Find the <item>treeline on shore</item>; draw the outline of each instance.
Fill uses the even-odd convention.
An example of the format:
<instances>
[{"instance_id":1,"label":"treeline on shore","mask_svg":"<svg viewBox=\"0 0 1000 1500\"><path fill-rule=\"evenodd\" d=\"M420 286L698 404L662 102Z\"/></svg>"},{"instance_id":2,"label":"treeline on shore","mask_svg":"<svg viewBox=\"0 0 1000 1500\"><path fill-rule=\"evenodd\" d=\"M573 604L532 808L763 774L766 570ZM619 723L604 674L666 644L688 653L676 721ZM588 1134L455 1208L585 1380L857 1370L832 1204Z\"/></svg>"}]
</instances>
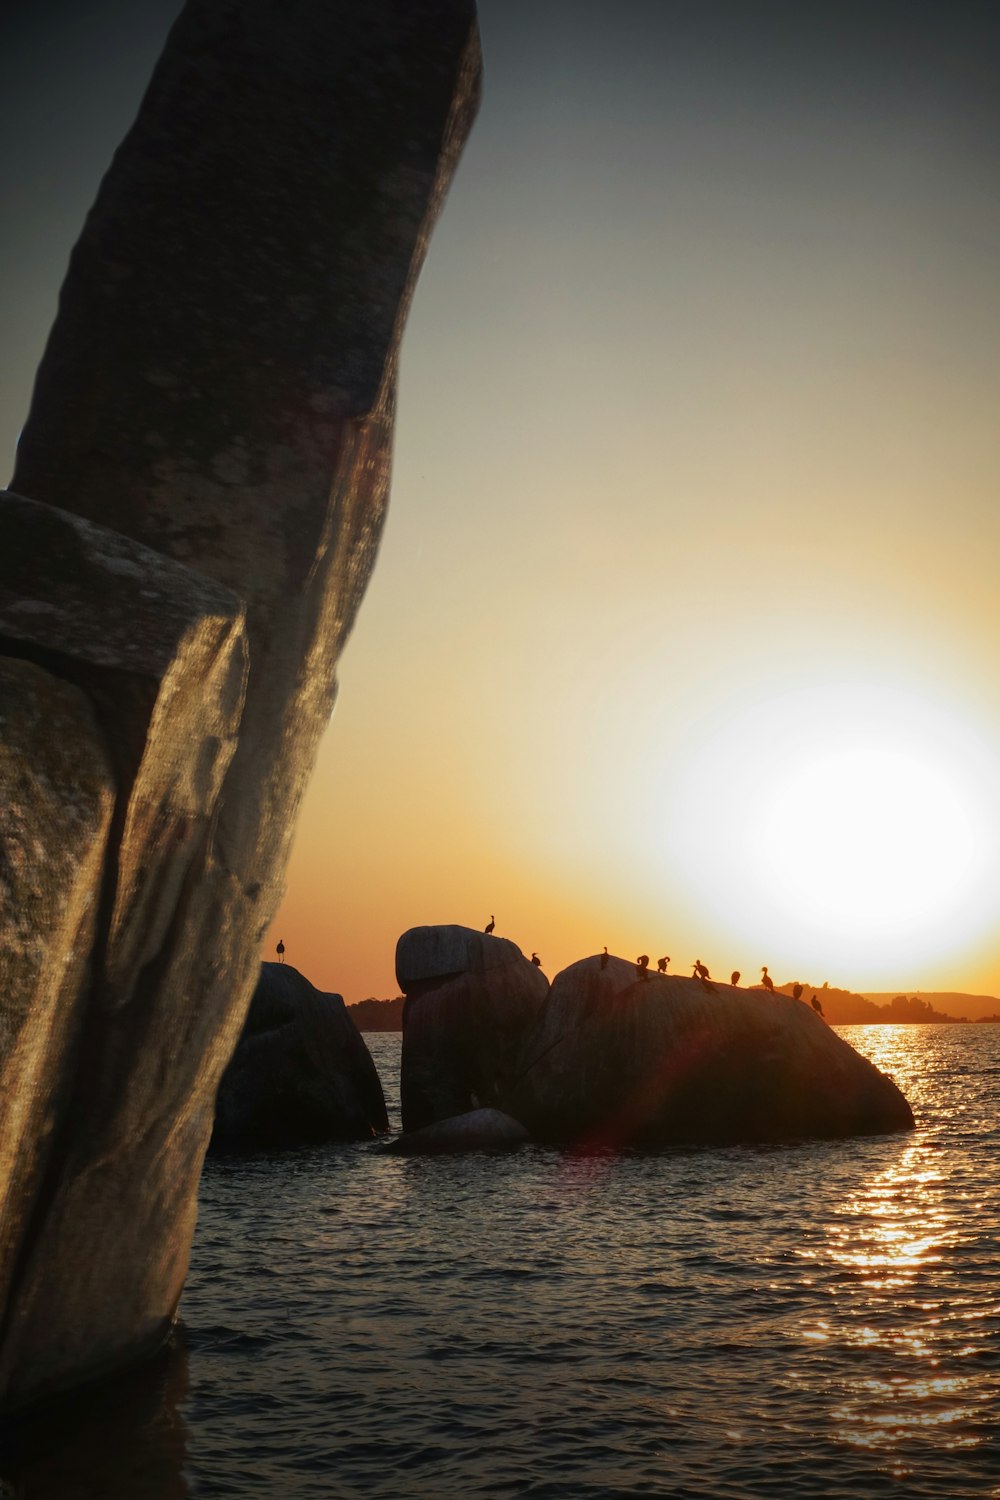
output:
<instances>
[{"instance_id":1,"label":"treeline on shore","mask_svg":"<svg viewBox=\"0 0 1000 1500\"><path fill-rule=\"evenodd\" d=\"M916 996L898 995L881 1005L861 995L827 985L819 987L804 986L803 998L807 1003L813 993L818 994L825 1019L832 1025L889 1024L968 1023L968 1017L948 1014L935 1009L931 1003ZM347 1007L360 1032L398 1032L402 1030L403 995L390 999L368 998ZM984 1021L1000 1021L1000 1014L977 1018ZM790 993L793 986L789 983L778 987L783 993Z\"/></svg>"},{"instance_id":2,"label":"treeline on shore","mask_svg":"<svg viewBox=\"0 0 1000 1500\"><path fill-rule=\"evenodd\" d=\"M402 1030L402 1015L405 997L398 996L392 999L383 999L369 998L346 1007L360 1032L389 1032Z\"/></svg>"},{"instance_id":3,"label":"treeline on shore","mask_svg":"<svg viewBox=\"0 0 1000 1500\"><path fill-rule=\"evenodd\" d=\"M804 1000L815 994L819 997L826 1020L833 1025L883 1024L970 1024L967 1016L946 1013L935 1008L930 1001L900 993L882 1005L855 993L825 985L818 988L804 987ZM785 993L791 993L792 986L788 984L778 987ZM986 1016L978 1019L989 1021L1000 1019L996 1016Z\"/></svg>"}]
</instances>

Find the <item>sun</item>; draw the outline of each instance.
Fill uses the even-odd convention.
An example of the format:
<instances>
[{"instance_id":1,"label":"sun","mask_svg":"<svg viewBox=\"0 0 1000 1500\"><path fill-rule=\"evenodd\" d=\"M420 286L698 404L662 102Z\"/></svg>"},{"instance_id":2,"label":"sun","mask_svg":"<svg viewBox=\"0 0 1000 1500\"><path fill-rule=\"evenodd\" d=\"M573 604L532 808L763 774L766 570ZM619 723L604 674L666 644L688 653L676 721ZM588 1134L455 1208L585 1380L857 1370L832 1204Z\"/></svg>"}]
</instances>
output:
<instances>
[{"instance_id":1,"label":"sun","mask_svg":"<svg viewBox=\"0 0 1000 1500\"><path fill-rule=\"evenodd\" d=\"M868 682L796 689L721 713L690 749L687 763L665 794L663 856L674 878L680 868L693 901L737 957L748 953L802 975L821 971L846 984L911 983L927 965L954 961L996 923L1000 869L1000 766L982 738L941 704Z\"/></svg>"},{"instance_id":2,"label":"sun","mask_svg":"<svg viewBox=\"0 0 1000 1500\"><path fill-rule=\"evenodd\" d=\"M794 918L855 936L908 937L919 924L952 920L982 856L969 805L945 771L908 752L862 743L805 762L800 769L766 794L756 814L758 833L755 844L763 875L773 882L773 896Z\"/></svg>"}]
</instances>

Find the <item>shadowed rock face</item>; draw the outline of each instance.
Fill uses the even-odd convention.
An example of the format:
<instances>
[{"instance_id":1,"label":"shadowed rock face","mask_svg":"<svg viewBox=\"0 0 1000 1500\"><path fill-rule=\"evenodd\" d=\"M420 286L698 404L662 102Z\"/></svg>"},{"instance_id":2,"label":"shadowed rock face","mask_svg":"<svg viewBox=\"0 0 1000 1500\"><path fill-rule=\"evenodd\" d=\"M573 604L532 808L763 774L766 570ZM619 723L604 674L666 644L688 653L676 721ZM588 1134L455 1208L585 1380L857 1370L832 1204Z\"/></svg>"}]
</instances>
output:
<instances>
[{"instance_id":1,"label":"shadowed rock face","mask_svg":"<svg viewBox=\"0 0 1000 1500\"><path fill-rule=\"evenodd\" d=\"M401 1109L403 1129L407 1132L481 1108L497 1108L514 1080L520 1050L548 992L548 981L512 942L456 926L412 928L398 940L396 959L397 981L407 998L404 1006L401 1069Z\"/></svg>"},{"instance_id":2,"label":"shadowed rock face","mask_svg":"<svg viewBox=\"0 0 1000 1500\"><path fill-rule=\"evenodd\" d=\"M65 964L15 967L18 989L0 1002L18 1020L0 1033L0 1068L37 1080L32 1102L3 1139L0 1266L9 1294L0 1325L0 1404L14 1405L150 1353L170 1323L183 1284L216 1085L238 1035L258 970L259 943L276 905L299 802L335 695L334 670L373 564L386 504L399 337L428 237L478 102L479 55L472 0L287 0L189 0L170 37L134 127L118 152L74 252L19 449L14 488L45 509L67 566L8 581L0 654L29 661L83 696L64 708L80 722L81 784L59 793L81 810L78 839L87 877L57 870L39 922L70 955ZM12 499L0 542L43 524ZM89 622L78 651L70 626L80 610ZM45 1042L44 1015L68 1016ZM32 856L47 871L53 854L38 843ZM56 922L57 890L65 889L66 924ZM53 815L38 803L37 826L51 828ZM79 580L72 548L88 560ZM60 511L79 519L58 532Z\"/></svg>"},{"instance_id":3,"label":"shadowed rock face","mask_svg":"<svg viewBox=\"0 0 1000 1500\"><path fill-rule=\"evenodd\" d=\"M785 995L735 989L720 983L708 994L697 980L659 974L637 979L635 964L612 958L604 969L597 956L577 962L555 978L543 1012L524 1050L524 1074L503 1105L538 1138L598 1149L634 1145L771 1141L801 1137L834 1137L912 1129L911 1108L893 1083L833 1032L808 1006Z\"/></svg>"},{"instance_id":4,"label":"shadowed rock face","mask_svg":"<svg viewBox=\"0 0 1000 1500\"><path fill-rule=\"evenodd\" d=\"M365 1140L389 1129L381 1083L371 1056L340 995L319 992L290 964L264 963L238 1046L220 1082L211 1148L214 1153L255 1151L329 1141Z\"/></svg>"}]
</instances>

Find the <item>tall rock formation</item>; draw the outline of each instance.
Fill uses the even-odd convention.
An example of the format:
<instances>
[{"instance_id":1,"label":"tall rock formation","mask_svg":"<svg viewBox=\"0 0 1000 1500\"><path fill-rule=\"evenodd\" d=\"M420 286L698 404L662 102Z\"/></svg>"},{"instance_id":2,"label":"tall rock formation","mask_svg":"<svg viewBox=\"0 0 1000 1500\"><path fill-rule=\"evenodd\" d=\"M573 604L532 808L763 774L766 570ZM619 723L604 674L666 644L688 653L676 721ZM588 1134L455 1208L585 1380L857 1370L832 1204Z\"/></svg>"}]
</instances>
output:
<instances>
[{"instance_id":1,"label":"tall rock formation","mask_svg":"<svg viewBox=\"0 0 1000 1500\"><path fill-rule=\"evenodd\" d=\"M405 995L401 1063L401 1112L404 1131L410 1132L473 1110L498 1108L514 1081L522 1048L548 994L548 981L513 942L455 925L410 928L397 942L396 979Z\"/></svg>"},{"instance_id":2,"label":"tall rock formation","mask_svg":"<svg viewBox=\"0 0 1000 1500\"><path fill-rule=\"evenodd\" d=\"M5 575L0 644L5 700L0 818L0 880L19 910L0 918L0 1063L6 1098L0 1154L0 1405L12 1406L151 1353L168 1329L183 1285L216 1086L239 1032L258 970L258 946L278 901L295 815L335 693L334 669L370 573L386 507L399 338L425 248L478 103L479 55L473 0L286 0L188 0L75 248L19 448L13 490L0 511L0 560L35 527L59 537L61 568ZM62 760L39 726L50 716L67 730ZM87 623L79 641L65 628L68 597Z\"/></svg>"}]
</instances>

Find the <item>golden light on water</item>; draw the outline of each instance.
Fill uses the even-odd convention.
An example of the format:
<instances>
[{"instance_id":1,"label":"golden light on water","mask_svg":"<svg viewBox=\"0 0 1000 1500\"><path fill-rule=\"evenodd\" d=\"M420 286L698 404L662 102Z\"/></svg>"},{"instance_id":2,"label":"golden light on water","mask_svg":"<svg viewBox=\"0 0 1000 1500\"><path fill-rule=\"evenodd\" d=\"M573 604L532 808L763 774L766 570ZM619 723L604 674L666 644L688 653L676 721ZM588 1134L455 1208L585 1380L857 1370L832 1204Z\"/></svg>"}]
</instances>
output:
<instances>
[{"instance_id":1,"label":"golden light on water","mask_svg":"<svg viewBox=\"0 0 1000 1500\"><path fill-rule=\"evenodd\" d=\"M967 1195L941 1167L945 1159L934 1132L925 1129L902 1145L891 1161L841 1200L827 1229L820 1258L840 1271L834 1286L835 1309L844 1306L848 1315L818 1319L800 1332L807 1344L849 1346L857 1350L860 1372L845 1382L829 1413L838 1440L852 1447L893 1453L922 1434L939 1451L975 1448L984 1440L976 1428L983 1400L982 1370L975 1362L956 1372L955 1363L981 1354L986 1344L975 1336L998 1311L949 1296L949 1265L961 1245L970 1253L979 1228L963 1210ZM916 1055L912 1071L907 1056L920 1045L905 1028L865 1028L863 1050L883 1070L893 1072L906 1093L917 1075ZM949 1128L955 1128L962 1104L950 1104Z\"/></svg>"}]
</instances>

